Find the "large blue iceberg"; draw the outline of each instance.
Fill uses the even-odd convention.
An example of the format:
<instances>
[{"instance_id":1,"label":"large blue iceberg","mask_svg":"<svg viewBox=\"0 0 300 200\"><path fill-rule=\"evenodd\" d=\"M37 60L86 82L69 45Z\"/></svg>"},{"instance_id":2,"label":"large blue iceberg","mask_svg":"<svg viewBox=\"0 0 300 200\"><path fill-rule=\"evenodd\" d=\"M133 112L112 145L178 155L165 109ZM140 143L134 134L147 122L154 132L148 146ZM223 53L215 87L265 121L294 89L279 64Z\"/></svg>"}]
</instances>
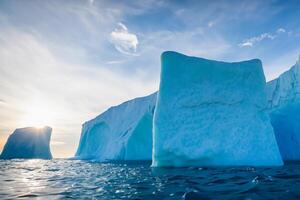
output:
<instances>
[{"instance_id":1,"label":"large blue iceberg","mask_svg":"<svg viewBox=\"0 0 300 200\"><path fill-rule=\"evenodd\" d=\"M283 160L300 160L300 56L299 59L295 65L288 71L284 73L274 80L267 83L268 104L270 111L271 120L280 150Z\"/></svg>"},{"instance_id":2,"label":"large blue iceberg","mask_svg":"<svg viewBox=\"0 0 300 200\"><path fill-rule=\"evenodd\" d=\"M156 93L148 96L134 99L109 109L94 119L84 123L80 141L75 158L82 159L89 159L101 161L116 160L150 160L153 152L153 166L204 166L227 165L281 165L282 161L267 112L266 88L268 92L269 111L283 159L296 159L299 154L299 126L297 121L300 111L298 103L300 91L298 82L299 78L299 64L294 66L291 70L265 86L265 81L260 60L253 60L236 63L227 63L186 56L173 52L165 52L162 56L162 69L160 89L158 97ZM154 122L153 117L156 102L157 108ZM152 128L154 128L153 140L154 144L152 150Z\"/></svg>"},{"instance_id":3,"label":"large blue iceberg","mask_svg":"<svg viewBox=\"0 0 300 200\"><path fill-rule=\"evenodd\" d=\"M162 63L160 85L154 117L153 138L153 155L152 166L158 167L163 166L231 166L243 165L252 166L275 166L283 164L267 111L266 86L264 74L260 60L251 60L242 62L228 63L187 56L174 52L164 52L161 57Z\"/></svg>"},{"instance_id":4,"label":"large blue iceberg","mask_svg":"<svg viewBox=\"0 0 300 200\"><path fill-rule=\"evenodd\" d=\"M144 97L134 99L117 106L112 107L97 117L83 124L80 141L75 158L80 159L85 159L101 161L116 160L151 160L152 152L152 124L156 98L156 92L154 94Z\"/></svg>"},{"instance_id":5,"label":"large blue iceberg","mask_svg":"<svg viewBox=\"0 0 300 200\"><path fill-rule=\"evenodd\" d=\"M51 136L52 128L48 127L40 128L29 127L25 128L20 128L15 130L9 137L5 145L0 158L3 159L16 159L14 158L23 159L51 159L52 157L50 150L50 140Z\"/></svg>"}]
</instances>

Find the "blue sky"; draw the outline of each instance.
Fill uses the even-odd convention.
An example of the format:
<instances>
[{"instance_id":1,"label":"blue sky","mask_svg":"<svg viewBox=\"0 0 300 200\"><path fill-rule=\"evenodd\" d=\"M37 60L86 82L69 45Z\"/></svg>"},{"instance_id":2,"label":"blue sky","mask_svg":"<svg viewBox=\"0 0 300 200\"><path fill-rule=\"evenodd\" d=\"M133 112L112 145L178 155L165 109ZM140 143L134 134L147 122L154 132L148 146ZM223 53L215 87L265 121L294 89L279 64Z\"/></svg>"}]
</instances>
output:
<instances>
[{"instance_id":1,"label":"blue sky","mask_svg":"<svg viewBox=\"0 0 300 200\"><path fill-rule=\"evenodd\" d=\"M296 1L196 1L162 1L158 0L130 1L65 0L43 1L33 1L1 0L0 5L0 151L7 137L15 128L25 126L49 125L53 127L53 133L51 146L54 156L59 157L73 156L77 146L80 134L81 124L99 114L111 106L132 98L149 94L158 89L160 66L160 54L166 50L173 50L190 55L226 61L237 61L255 58L262 59L267 80L271 80L292 66L296 61L300 52L300 4Z\"/></svg>"}]
</instances>

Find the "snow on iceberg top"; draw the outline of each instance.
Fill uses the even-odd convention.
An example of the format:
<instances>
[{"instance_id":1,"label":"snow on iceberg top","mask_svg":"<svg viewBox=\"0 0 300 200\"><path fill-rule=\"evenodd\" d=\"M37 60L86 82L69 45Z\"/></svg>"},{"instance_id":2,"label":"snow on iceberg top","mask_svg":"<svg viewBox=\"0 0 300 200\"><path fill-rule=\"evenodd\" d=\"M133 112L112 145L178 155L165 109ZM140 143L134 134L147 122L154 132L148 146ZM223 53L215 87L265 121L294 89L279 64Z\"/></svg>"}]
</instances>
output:
<instances>
[{"instance_id":1,"label":"snow on iceberg top","mask_svg":"<svg viewBox=\"0 0 300 200\"><path fill-rule=\"evenodd\" d=\"M46 126L42 128L29 127L16 129L9 137L5 145L2 153L0 158L4 159L23 158L28 159L32 158L51 159L52 157L50 150L50 141L52 129L51 127Z\"/></svg>"}]
</instances>

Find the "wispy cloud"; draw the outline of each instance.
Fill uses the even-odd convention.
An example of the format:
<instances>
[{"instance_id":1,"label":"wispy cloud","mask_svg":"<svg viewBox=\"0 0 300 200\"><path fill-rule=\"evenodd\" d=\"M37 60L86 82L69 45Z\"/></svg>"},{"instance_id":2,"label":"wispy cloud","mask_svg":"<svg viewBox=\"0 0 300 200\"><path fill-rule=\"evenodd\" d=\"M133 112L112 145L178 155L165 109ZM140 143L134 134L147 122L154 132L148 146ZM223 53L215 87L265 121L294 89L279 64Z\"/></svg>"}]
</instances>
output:
<instances>
[{"instance_id":1,"label":"wispy cloud","mask_svg":"<svg viewBox=\"0 0 300 200\"><path fill-rule=\"evenodd\" d=\"M130 55L136 55L137 49L139 43L137 35L133 33L130 33L127 27L122 23L118 23L118 24L114 31L112 31L110 35L111 41L114 45L117 50L122 53Z\"/></svg>"},{"instance_id":2,"label":"wispy cloud","mask_svg":"<svg viewBox=\"0 0 300 200\"><path fill-rule=\"evenodd\" d=\"M125 60L113 60L111 61L107 61L106 63L110 65L121 64L125 62Z\"/></svg>"},{"instance_id":3,"label":"wispy cloud","mask_svg":"<svg viewBox=\"0 0 300 200\"><path fill-rule=\"evenodd\" d=\"M286 30L282 28L278 28L280 29L277 29L276 33L285 33L286 31Z\"/></svg>"},{"instance_id":4,"label":"wispy cloud","mask_svg":"<svg viewBox=\"0 0 300 200\"><path fill-rule=\"evenodd\" d=\"M264 40L273 40L279 36L279 34L287 32L286 31L286 30L282 28L278 28L280 29L277 29L275 33L263 33L258 36L253 37L246 39L241 43L238 45L241 47L251 47L257 43L258 43Z\"/></svg>"}]
</instances>

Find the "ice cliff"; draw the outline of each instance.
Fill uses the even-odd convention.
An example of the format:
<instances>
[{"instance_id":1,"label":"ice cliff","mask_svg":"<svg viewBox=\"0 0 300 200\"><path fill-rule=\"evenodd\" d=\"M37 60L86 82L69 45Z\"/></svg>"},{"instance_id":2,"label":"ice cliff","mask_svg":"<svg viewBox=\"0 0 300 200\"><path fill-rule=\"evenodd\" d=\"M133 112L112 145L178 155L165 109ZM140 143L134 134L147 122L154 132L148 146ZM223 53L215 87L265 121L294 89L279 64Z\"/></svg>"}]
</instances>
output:
<instances>
[{"instance_id":1,"label":"ice cliff","mask_svg":"<svg viewBox=\"0 0 300 200\"><path fill-rule=\"evenodd\" d=\"M75 158L80 159L89 159L101 161L114 160L151 160L152 150L152 124L156 98L156 93L155 93L148 96L134 99L110 108L106 111L94 119L83 124L80 141Z\"/></svg>"},{"instance_id":2,"label":"ice cliff","mask_svg":"<svg viewBox=\"0 0 300 200\"><path fill-rule=\"evenodd\" d=\"M268 106L270 110L271 122L273 126L275 134L280 150L282 156L284 160L300 160L300 56L299 59L295 65L288 71L284 73L274 80L267 83L267 88Z\"/></svg>"},{"instance_id":3,"label":"ice cliff","mask_svg":"<svg viewBox=\"0 0 300 200\"><path fill-rule=\"evenodd\" d=\"M48 127L40 128L28 127L26 128L20 128L15 130L9 137L5 145L0 158L3 159L12 159L16 158L29 159L33 158L46 159L51 159L52 157L50 150L50 146L49 145L51 136L52 128Z\"/></svg>"},{"instance_id":4,"label":"ice cliff","mask_svg":"<svg viewBox=\"0 0 300 200\"><path fill-rule=\"evenodd\" d=\"M214 61L200 58L186 56L175 52L164 52L161 58L162 64L160 85L154 117L153 138L153 157L152 166L225 166L232 165L271 166L282 165L282 161L267 111L266 86L265 79L260 60L251 60L242 62L230 63Z\"/></svg>"}]
</instances>

